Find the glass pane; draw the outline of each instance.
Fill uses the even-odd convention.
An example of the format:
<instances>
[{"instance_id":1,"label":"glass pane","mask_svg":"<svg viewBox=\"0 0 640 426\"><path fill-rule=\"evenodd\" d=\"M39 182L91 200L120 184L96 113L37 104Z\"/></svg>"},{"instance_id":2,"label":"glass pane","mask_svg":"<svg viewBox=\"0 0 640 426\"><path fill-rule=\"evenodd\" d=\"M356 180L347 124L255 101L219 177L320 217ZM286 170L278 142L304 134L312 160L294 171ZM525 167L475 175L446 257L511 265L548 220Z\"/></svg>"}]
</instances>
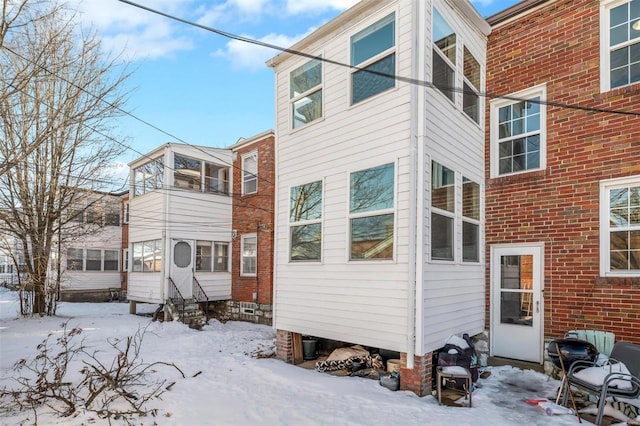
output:
<instances>
[{"instance_id":1,"label":"glass pane","mask_svg":"<svg viewBox=\"0 0 640 426\"><path fill-rule=\"evenodd\" d=\"M311 224L309 225L297 226L291 227L291 245L290 260L295 261L319 261L321 258L321 224Z\"/></svg>"},{"instance_id":2,"label":"glass pane","mask_svg":"<svg viewBox=\"0 0 640 426\"><path fill-rule=\"evenodd\" d=\"M515 135L519 135L523 133L524 133L525 118L518 118L512 122L512 134Z\"/></svg>"},{"instance_id":3,"label":"glass pane","mask_svg":"<svg viewBox=\"0 0 640 426\"><path fill-rule=\"evenodd\" d=\"M433 9L433 39L435 44L450 61L454 64L456 63L456 35L448 24L440 14L437 9Z\"/></svg>"},{"instance_id":4,"label":"glass pane","mask_svg":"<svg viewBox=\"0 0 640 426\"><path fill-rule=\"evenodd\" d=\"M321 84L322 80L322 63L319 59L314 59L292 72L290 78L290 97L293 98L298 96Z\"/></svg>"},{"instance_id":5,"label":"glass pane","mask_svg":"<svg viewBox=\"0 0 640 426\"><path fill-rule=\"evenodd\" d=\"M446 96L452 101L454 101L454 91L452 90L455 86L454 82L455 76L454 70L451 68L435 49L433 51L433 84Z\"/></svg>"},{"instance_id":6,"label":"glass pane","mask_svg":"<svg viewBox=\"0 0 640 426\"><path fill-rule=\"evenodd\" d=\"M229 246L227 243L215 243L215 252L214 267L214 271L219 272L228 272Z\"/></svg>"},{"instance_id":7,"label":"glass pane","mask_svg":"<svg viewBox=\"0 0 640 426\"><path fill-rule=\"evenodd\" d=\"M455 172L452 170L432 160L432 182L431 187L432 191L431 196L431 205L434 207L451 212L455 212Z\"/></svg>"},{"instance_id":8,"label":"glass pane","mask_svg":"<svg viewBox=\"0 0 640 426\"><path fill-rule=\"evenodd\" d=\"M621 208L617 209L610 209L610 225L613 227L625 226L629 224L629 210L626 208Z\"/></svg>"},{"instance_id":9,"label":"glass pane","mask_svg":"<svg viewBox=\"0 0 640 426\"><path fill-rule=\"evenodd\" d=\"M134 243L133 246L133 253L132 257L133 261L133 272L141 272L143 269L143 244L141 243Z\"/></svg>"},{"instance_id":10,"label":"glass pane","mask_svg":"<svg viewBox=\"0 0 640 426\"><path fill-rule=\"evenodd\" d=\"M513 171L512 161L511 157L507 157L509 158L500 159L499 164L499 174L503 174L510 173Z\"/></svg>"},{"instance_id":11,"label":"glass pane","mask_svg":"<svg viewBox=\"0 0 640 426\"><path fill-rule=\"evenodd\" d=\"M631 83L634 83L640 81L640 62L637 63L632 65L631 65L630 69L629 78ZM640 43L637 45L640 46Z\"/></svg>"},{"instance_id":12,"label":"glass pane","mask_svg":"<svg viewBox=\"0 0 640 426\"><path fill-rule=\"evenodd\" d=\"M541 115L537 114L536 115L532 115L527 117L526 123L527 127L526 128L526 132L540 131L540 116Z\"/></svg>"},{"instance_id":13,"label":"glass pane","mask_svg":"<svg viewBox=\"0 0 640 426\"><path fill-rule=\"evenodd\" d=\"M101 266L102 261L101 256L101 250L87 249L86 252L86 261L85 270L90 271L101 271Z\"/></svg>"},{"instance_id":14,"label":"glass pane","mask_svg":"<svg viewBox=\"0 0 640 426\"><path fill-rule=\"evenodd\" d=\"M479 261L479 239L478 235L479 227L478 225L466 222L463 221L462 227L463 249L463 261L471 262L475 262Z\"/></svg>"},{"instance_id":15,"label":"glass pane","mask_svg":"<svg viewBox=\"0 0 640 426\"><path fill-rule=\"evenodd\" d=\"M161 271L162 261L162 240L156 240L152 242L154 247L154 270L155 272L159 272Z\"/></svg>"},{"instance_id":16,"label":"glass pane","mask_svg":"<svg viewBox=\"0 0 640 426\"><path fill-rule=\"evenodd\" d=\"M351 65L355 66L387 50L395 45L395 13L384 18L373 25L351 37Z\"/></svg>"},{"instance_id":17,"label":"glass pane","mask_svg":"<svg viewBox=\"0 0 640 426\"><path fill-rule=\"evenodd\" d=\"M640 225L640 208L638 207L633 207L635 208L630 208L629 213L629 224L632 225Z\"/></svg>"},{"instance_id":18,"label":"glass pane","mask_svg":"<svg viewBox=\"0 0 640 426\"><path fill-rule=\"evenodd\" d=\"M454 259L453 253L454 241L453 227L454 223L453 218L448 217L435 213L431 213L431 258L434 260L444 260L453 261Z\"/></svg>"},{"instance_id":19,"label":"glass pane","mask_svg":"<svg viewBox=\"0 0 640 426\"><path fill-rule=\"evenodd\" d=\"M474 87L476 90L480 90L480 65L478 62L468 50L465 46L464 51L464 75Z\"/></svg>"},{"instance_id":20,"label":"glass pane","mask_svg":"<svg viewBox=\"0 0 640 426\"><path fill-rule=\"evenodd\" d=\"M242 273L247 274L256 274L257 258L257 237L247 237L243 238L242 245Z\"/></svg>"},{"instance_id":21,"label":"glass pane","mask_svg":"<svg viewBox=\"0 0 640 426\"><path fill-rule=\"evenodd\" d=\"M630 193L629 188L619 188L615 189L611 189L610 192L610 204L609 204L611 208L620 207L628 207L629 203L629 199Z\"/></svg>"},{"instance_id":22,"label":"glass pane","mask_svg":"<svg viewBox=\"0 0 640 426\"><path fill-rule=\"evenodd\" d=\"M538 135L533 135L535 136L530 136L526 138L527 146L527 152L538 151L540 150L540 136Z\"/></svg>"},{"instance_id":23,"label":"glass pane","mask_svg":"<svg viewBox=\"0 0 640 426\"><path fill-rule=\"evenodd\" d=\"M351 260L364 259L393 259L394 214L381 215L351 219Z\"/></svg>"},{"instance_id":24,"label":"glass pane","mask_svg":"<svg viewBox=\"0 0 640 426\"><path fill-rule=\"evenodd\" d=\"M355 104L371 97L389 89L395 87L395 54L392 54L352 74L352 104ZM371 72L380 73L375 74Z\"/></svg>"},{"instance_id":25,"label":"glass pane","mask_svg":"<svg viewBox=\"0 0 640 426\"><path fill-rule=\"evenodd\" d=\"M524 155L513 156L512 162L513 172L519 171L526 170L526 156Z\"/></svg>"},{"instance_id":26,"label":"glass pane","mask_svg":"<svg viewBox=\"0 0 640 426\"><path fill-rule=\"evenodd\" d=\"M212 253L211 242L206 242L198 241L196 247L196 263L195 267L196 271L211 271L211 257Z\"/></svg>"},{"instance_id":27,"label":"glass pane","mask_svg":"<svg viewBox=\"0 0 640 426\"><path fill-rule=\"evenodd\" d=\"M501 317L501 323L532 326L533 302L532 292L533 284L533 255L511 255L509 256L501 256L500 284L501 288L501 305L500 309Z\"/></svg>"},{"instance_id":28,"label":"glass pane","mask_svg":"<svg viewBox=\"0 0 640 426\"><path fill-rule=\"evenodd\" d=\"M625 2L625 4L619 6L611 9L610 14L610 25L613 27L621 24L627 21L628 15L628 6Z\"/></svg>"},{"instance_id":29,"label":"glass pane","mask_svg":"<svg viewBox=\"0 0 640 426\"><path fill-rule=\"evenodd\" d=\"M74 271L83 271L83 249L69 248L67 251L67 269Z\"/></svg>"},{"instance_id":30,"label":"glass pane","mask_svg":"<svg viewBox=\"0 0 640 426\"><path fill-rule=\"evenodd\" d=\"M610 248L612 251L619 250L629 250L629 231L615 231L610 233Z\"/></svg>"},{"instance_id":31,"label":"glass pane","mask_svg":"<svg viewBox=\"0 0 640 426\"><path fill-rule=\"evenodd\" d=\"M190 188L188 189L199 190L201 181L201 161L185 157L175 154L174 157L174 185L177 187Z\"/></svg>"},{"instance_id":32,"label":"glass pane","mask_svg":"<svg viewBox=\"0 0 640 426\"><path fill-rule=\"evenodd\" d=\"M191 247L189 243L182 241L175 244L174 249L174 263L176 267L183 268L188 268L191 264Z\"/></svg>"},{"instance_id":33,"label":"glass pane","mask_svg":"<svg viewBox=\"0 0 640 426\"><path fill-rule=\"evenodd\" d=\"M468 84L464 83L463 104L463 110L471 119L477 123L479 122L479 96L474 92Z\"/></svg>"},{"instance_id":34,"label":"glass pane","mask_svg":"<svg viewBox=\"0 0 640 426\"><path fill-rule=\"evenodd\" d=\"M291 188L290 205L290 222L298 222L304 220L320 219L322 214L322 180L311 183Z\"/></svg>"},{"instance_id":35,"label":"glass pane","mask_svg":"<svg viewBox=\"0 0 640 426\"><path fill-rule=\"evenodd\" d=\"M513 141L513 155L517 155L522 154L526 152L526 140L524 139L518 139Z\"/></svg>"},{"instance_id":36,"label":"glass pane","mask_svg":"<svg viewBox=\"0 0 640 426\"><path fill-rule=\"evenodd\" d=\"M503 142L499 144L499 158L511 157L513 154L513 145L512 141L506 141L508 142Z\"/></svg>"},{"instance_id":37,"label":"glass pane","mask_svg":"<svg viewBox=\"0 0 640 426\"><path fill-rule=\"evenodd\" d=\"M526 157L526 169L528 170L540 168L540 154L537 150L533 152L529 152Z\"/></svg>"},{"instance_id":38,"label":"glass pane","mask_svg":"<svg viewBox=\"0 0 640 426\"><path fill-rule=\"evenodd\" d=\"M611 69L615 69L623 67L629 63L628 51L628 47L624 47L616 50L611 51L610 56L610 65Z\"/></svg>"},{"instance_id":39,"label":"glass pane","mask_svg":"<svg viewBox=\"0 0 640 426\"><path fill-rule=\"evenodd\" d=\"M367 212L384 209L393 208L394 204L394 164L388 164L352 173L350 181L350 213L356 213Z\"/></svg>"},{"instance_id":40,"label":"glass pane","mask_svg":"<svg viewBox=\"0 0 640 426\"><path fill-rule=\"evenodd\" d=\"M294 102L292 106L292 115L293 128L298 128L319 118L322 117L322 90L319 90Z\"/></svg>"},{"instance_id":41,"label":"glass pane","mask_svg":"<svg viewBox=\"0 0 640 426\"><path fill-rule=\"evenodd\" d=\"M540 96L539 96L532 98L528 101L526 103L526 115L529 116L540 114Z\"/></svg>"},{"instance_id":42,"label":"glass pane","mask_svg":"<svg viewBox=\"0 0 640 426\"><path fill-rule=\"evenodd\" d=\"M507 107L503 107L499 108L499 123L502 123L507 122L511 120L511 107L509 106L505 106Z\"/></svg>"},{"instance_id":43,"label":"glass pane","mask_svg":"<svg viewBox=\"0 0 640 426\"><path fill-rule=\"evenodd\" d=\"M118 264L119 252L114 250L105 250L104 255L104 271L118 271Z\"/></svg>"},{"instance_id":44,"label":"glass pane","mask_svg":"<svg viewBox=\"0 0 640 426\"><path fill-rule=\"evenodd\" d=\"M463 207L463 216L477 220L480 220L480 185L476 183L465 178L463 178L463 201L462 199Z\"/></svg>"},{"instance_id":45,"label":"glass pane","mask_svg":"<svg viewBox=\"0 0 640 426\"><path fill-rule=\"evenodd\" d=\"M614 46L627 41L628 39L628 27L625 25L621 25L610 29L610 46Z\"/></svg>"}]
</instances>

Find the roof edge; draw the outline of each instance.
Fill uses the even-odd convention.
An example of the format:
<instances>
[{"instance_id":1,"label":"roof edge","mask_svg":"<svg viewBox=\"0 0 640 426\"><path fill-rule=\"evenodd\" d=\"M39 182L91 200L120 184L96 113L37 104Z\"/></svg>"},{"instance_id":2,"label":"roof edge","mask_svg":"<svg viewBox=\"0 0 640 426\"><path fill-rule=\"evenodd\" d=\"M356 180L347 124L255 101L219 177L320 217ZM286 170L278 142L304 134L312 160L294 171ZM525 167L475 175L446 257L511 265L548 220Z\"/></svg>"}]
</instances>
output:
<instances>
[{"instance_id":1,"label":"roof edge","mask_svg":"<svg viewBox=\"0 0 640 426\"><path fill-rule=\"evenodd\" d=\"M248 138L240 138L236 143L232 145L227 148L228 149L234 150L246 145L253 143L257 141L262 140L270 136L275 136L275 131L272 129L270 129L255 135Z\"/></svg>"},{"instance_id":2,"label":"roof edge","mask_svg":"<svg viewBox=\"0 0 640 426\"><path fill-rule=\"evenodd\" d=\"M486 20L491 27L495 26L503 23L517 16L525 13L530 11L535 8L545 3L549 2L554 0L524 0L512 6L486 18Z\"/></svg>"}]
</instances>

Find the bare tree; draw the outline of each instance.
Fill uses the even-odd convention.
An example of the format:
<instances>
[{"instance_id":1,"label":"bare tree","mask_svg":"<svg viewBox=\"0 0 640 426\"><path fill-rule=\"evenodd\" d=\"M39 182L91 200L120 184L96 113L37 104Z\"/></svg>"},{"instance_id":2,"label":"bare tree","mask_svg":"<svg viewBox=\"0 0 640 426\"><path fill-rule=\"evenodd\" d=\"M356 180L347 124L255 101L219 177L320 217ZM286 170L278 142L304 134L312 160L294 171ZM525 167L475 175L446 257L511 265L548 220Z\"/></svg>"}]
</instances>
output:
<instances>
[{"instance_id":1,"label":"bare tree","mask_svg":"<svg viewBox=\"0 0 640 426\"><path fill-rule=\"evenodd\" d=\"M22 11L24 24L19 30L5 36L0 54L0 142L0 159L4 159L7 173L0 173L0 233L10 234L20 241L25 249L27 285L34 295L33 313L51 314L55 285L47 286L51 258L54 246L69 233L70 216L64 213L86 196L88 190L101 191L109 186L108 167L126 146L112 136L114 119L121 114L124 97L121 88L128 75L114 60L105 63L99 40L94 33L85 34L71 12L55 2L47 2Z\"/></svg>"}]
</instances>

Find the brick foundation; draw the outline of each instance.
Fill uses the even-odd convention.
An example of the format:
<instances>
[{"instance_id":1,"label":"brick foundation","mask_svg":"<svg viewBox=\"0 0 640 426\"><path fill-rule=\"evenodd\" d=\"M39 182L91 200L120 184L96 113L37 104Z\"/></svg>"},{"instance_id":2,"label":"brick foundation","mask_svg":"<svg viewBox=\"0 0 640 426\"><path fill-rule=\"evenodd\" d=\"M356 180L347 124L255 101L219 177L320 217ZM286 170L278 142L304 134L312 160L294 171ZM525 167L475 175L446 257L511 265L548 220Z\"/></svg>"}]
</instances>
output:
<instances>
[{"instance_id":1,"label":"brick foundation","mask_svg":"<svg viewBox=\"0 0 640 426\"><path fill-rule=\"evenodd\" d=\"M432 353L428 353L422 356L414 356L414 368L410 369L406 368L407 362L407 353L401 353L400 387L400 390L408 390L413 392L420 397L432 394Z\"/></svg>"},{"instance_id":2,"label":"brick foundation","mask_svg":"<svg viewBox=\"0 0 640 426\"><path fill-rule=\"evenodd\" d=\"M288 331L282 330L277 330L276 337L276 357L281 360L287 363L292 364L294 359L293 346L293 333Z\"/></svg>"}]
</instances>

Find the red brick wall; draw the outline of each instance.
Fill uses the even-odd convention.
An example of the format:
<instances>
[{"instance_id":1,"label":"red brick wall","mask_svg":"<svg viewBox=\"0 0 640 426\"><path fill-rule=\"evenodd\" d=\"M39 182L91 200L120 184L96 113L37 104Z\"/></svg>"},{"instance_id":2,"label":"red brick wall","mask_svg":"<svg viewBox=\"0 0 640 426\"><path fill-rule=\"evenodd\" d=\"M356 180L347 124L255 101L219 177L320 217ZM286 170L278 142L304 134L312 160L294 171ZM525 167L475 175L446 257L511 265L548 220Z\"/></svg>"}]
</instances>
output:
<instances>
[{"instance_id":1,"label":"red brick wall","mask_svg":"<svg viewBox=\"0 0 640 426\"><path fill-rule=\"evenodd\" d=\"M546 170L493 179L488 177L486 183L486 240L488 249L492 244L528 242L545 242L545 333L547 337L559 336L569 329L598 329L615 332L617 338L640 343L640 278L618 279L601 278L599 270L599 182L606 179L640 175L640 117L575 110L549 105L547 109L547 165ZM487 64L487 93L510 94L545 82L548 100L598 108L640 111L640 83L600 94L599 27L599 2L592 0L557 0L512 22L494 28L489 38ZM486 170L489 177L490 143L490 109L487 101L486 137ZM489 287L489 254L487 249L487 283ZM487 286L487 313L490 307Z\"/></svg>"},{"instance_id":2,"label":"red brick wall","mask_svg":"<svg viewBox=\"0 0 640 426\"><path fill-rule=\"evenodd\" d=\"M232 297L233 301L252 302L271 305L273 300L273 250L275 159L274 153L275 145L275 138L270 135L234 150L236 154L233 164L233 229L237 232L237 236L232 245ZM257 277L246 277L240 276L241 248L241 237L248 234L256 234L258 250L257 257ZM256 193L242 196L242 155L258 150L258 180ZM257 300L252 299L255 292L257 296Z\"/></svg>"}]
</instances>

